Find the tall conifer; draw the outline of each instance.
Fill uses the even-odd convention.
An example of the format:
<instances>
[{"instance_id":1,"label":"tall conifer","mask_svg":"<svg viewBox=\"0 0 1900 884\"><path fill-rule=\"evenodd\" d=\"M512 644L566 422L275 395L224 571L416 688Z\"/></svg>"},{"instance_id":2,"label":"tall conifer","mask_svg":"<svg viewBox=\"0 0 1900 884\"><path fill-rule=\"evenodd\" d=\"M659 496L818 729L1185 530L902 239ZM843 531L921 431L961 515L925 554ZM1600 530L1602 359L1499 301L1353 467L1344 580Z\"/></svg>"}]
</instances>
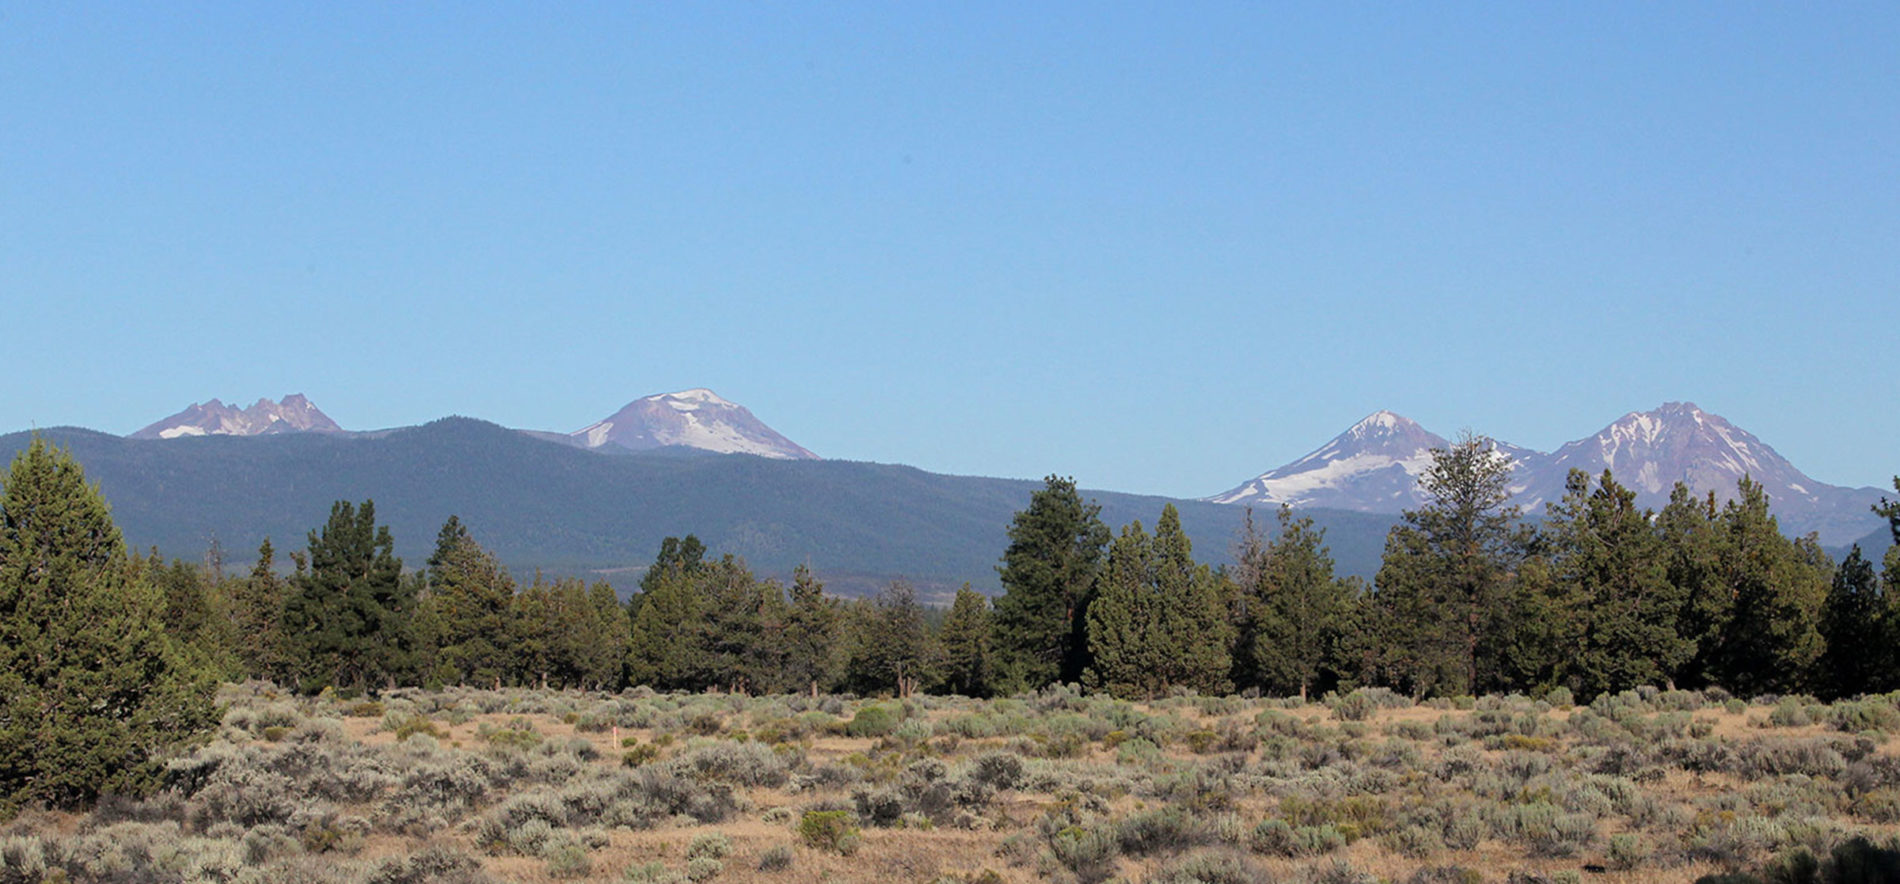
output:
<instances>
[{"instance_id":1,"label":"tall conifer","mask_svg":"<svg viewBox=\"0 0 1900 884\"><path fill-rule=\"evenodd\" d=\"M130 562L106 504L69 454L36 438L13 461L0 492L0 818L29 804L81 807L105 792L138 794L155 787L167 756L215 726L215 676L163 630L163 600L149 580L149 571Z\"/></svg>"}]
</instances>

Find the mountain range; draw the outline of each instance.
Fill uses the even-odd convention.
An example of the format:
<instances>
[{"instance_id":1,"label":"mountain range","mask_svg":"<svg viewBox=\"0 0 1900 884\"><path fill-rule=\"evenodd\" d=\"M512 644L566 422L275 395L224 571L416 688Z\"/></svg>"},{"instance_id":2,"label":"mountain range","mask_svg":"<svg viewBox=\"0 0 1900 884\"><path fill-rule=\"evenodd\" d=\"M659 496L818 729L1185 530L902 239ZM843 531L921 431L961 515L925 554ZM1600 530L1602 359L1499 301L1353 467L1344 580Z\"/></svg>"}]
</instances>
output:
<instances>
[{"instance_id":1,"label":"mountain range","mask_svg":"<svg viewBox=\"0 0 1900 884\"><path fill-rule=\"evenodd\" d=\"M607 578L630 587L665 536L695 533L715 552L740 554L762 574L782 576L806 563L837 592L871 593L896 576L911 579L926 596L943 597L963 581L993 591L1008 523L1041 482L941 475L897 465L823 460L708 389L638 398L610 416L573 432L513 430L470 418L447 418L416 427L353 432L340 428L300 394L238 410L211 399L124 438L72 427L38 433L72 450L107 497L129 543L195 559L215 539L231 562L244 561L266 536L282 548L296 548L337 499L374 499L404 558L420 562L443 521L455 514L512 568ZM1744 471L1767 486L1785 531L1818 531L1835 550L1857 540L1876 554L1888 544L1886 526L1867 510L1879 491L1830 487L1805 476L1755 437L1684 402L1631 414L1592 436L1546 453L1496 442L1513 464L1512 489L1530 516L1560 495L1567 470L1611 468L1651 506L1661 505L1675 479L1723 495ZM1226 563L1249 510L1291 505L1323 527L1340 572L1370 578L1377 570L1385 536L1402 510L1422 504L1416 478L1446 439L1401 416L1382 410L1309 454L1214 497L1189 501L1087 489L1110 526L1152 521L1172 501L1204 561ZM31 433L0 436L0 457L27 446ZM1258 511L1253 518L1270 529L1271 514Z\"/></svg>"},{"instance_id":2,"label":"mountain range","mask_svg":"<svg viewBox=\"0 0 1900 884\"><path fill-rule=\"evenodd\" d=\"M1639 505L1658 509L1666 503L1676 482L1684 482L1699 495L1713 491L1719 500L1732 499L1743 475L1762 485L1783 528L1791 534L1816 533L1825 545L1840 546L1861 540L1882 524L1869 510L1882 496L1881 489L1832 486L1812 479L1752 434L1688 402L1670 402L1652 411L1628 413L1594 434L1546 453L1500 441L1491 444L1510 461L1512 502L1529 515L1542 515L1543 505L1561 498L1571 469L1597 476L1608 468L1620 483L1636 491ZM1379 410L1308 455L1205 499L1224 504L1336 508L1360 512L1395 514L1426 502L1416 480L1431 463L1431 449L1447 447L1449 441L1401 415Z\"/></svg>"}]
</instances>

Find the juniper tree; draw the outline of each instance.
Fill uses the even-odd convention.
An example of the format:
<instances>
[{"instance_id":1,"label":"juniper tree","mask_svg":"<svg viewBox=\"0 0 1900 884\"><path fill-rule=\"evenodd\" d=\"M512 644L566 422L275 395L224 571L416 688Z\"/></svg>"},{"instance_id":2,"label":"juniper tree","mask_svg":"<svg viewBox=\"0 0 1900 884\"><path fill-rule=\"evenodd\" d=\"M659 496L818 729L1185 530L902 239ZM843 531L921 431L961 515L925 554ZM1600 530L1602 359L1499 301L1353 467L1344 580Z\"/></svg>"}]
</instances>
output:
<instances>
[{"instance_id":1,"label":"juniper tree","mask_svg":"<svg viewBox=\"0 0 1900 884\"><path fill-rule=\"evenodd\" d=\"M590 615L584 631L577 638L577 668L582 686L599 690L614 689L619 685L623 672L630 627L626 612L612 586L603 581L597 581L587 589L587 603Z\"/></svg>"},{"instance_id":2,"label":"juniper tree","mask_svg":"<svg viewBox=\"0 0 1900 884\"><path fill-rule=\"evenodd\" d=\"M34 803L72 809L89 803L102 793L141 794L156 786L167 756L207 733L218 720L213 698L217 678L163 630L163 602L146 569L131 562L105 501L70 454L35 437L13 461L0 490L0 819Z\"/></svg>"},{"instance_id":3,"label":"juniper tree","mask_svg":"<svg viewBox=\"0 0 1900 884\"><path fill-rule=\"evenodd\" d=\"M1733 597L1719 575L1722 541L1717 519L1719 512L1713 490L1698 497L1684 482L1675 483L1668 503L1658 514L1656 522L1663 543L1666 577L1680 606L1676 619L1678 632L1691 649L1686 660L1665 678L1670 685L1699 686L1707 684L1720 650L1722 636L1733 614Z\"/></svg>"},{"instance_id":4,"label":"juniper tree","mask_svg":"<svg viewBox=\"0 0 1900 884\"><path fill-rule=\"evenodd\" d=\"M1087 607L1099 576L1110 533L1099 517L1100 505L1083 501L1073 480L1048 475L1044 488L1032 493L1028 508L1015 514L1007 531L1010 541L998 570L1003 593L996 599L992 619L1000 687L1007 692L1037 688L1056 681L1076 681L1086 666L1087 645L1083 635Z\"/></svg>"}]
</instances>

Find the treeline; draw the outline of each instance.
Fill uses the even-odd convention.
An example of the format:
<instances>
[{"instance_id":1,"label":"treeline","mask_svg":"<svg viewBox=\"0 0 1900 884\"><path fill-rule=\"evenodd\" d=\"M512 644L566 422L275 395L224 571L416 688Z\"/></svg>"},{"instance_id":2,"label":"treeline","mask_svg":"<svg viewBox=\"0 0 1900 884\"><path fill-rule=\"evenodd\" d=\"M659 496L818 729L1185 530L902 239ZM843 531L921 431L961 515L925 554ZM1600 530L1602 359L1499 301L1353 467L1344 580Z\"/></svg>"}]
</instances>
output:
<instances>
[{"instance_id":1,"label":"treeline","mask_svg":"<svg viewBox=\"0 0 1900 884\"><path fill-rule=\"evenodd\" d=\"M1392 529L1374 585L1335 576L1320 530L1283 509L1270 535L1248 522L1232 567L1216 571L1195 563L1172 508L1164 510L1153 537L1133 523L1111 541L1095 507L1082 504L1072 483L1052 476L1012 524L996 612L997 688L1012 690L1060 679L1126 696L1150 696L1181 687L1203 692L1250 691L1287 695L1376 684L1418 696L1566 690L1582 699L1644 685L1721 688L1743 695L1805 692L1833 698L1900 688L1900 545L1890 549L1880 570L1856 548L1837 567L1814 539L1783 536L1760 486L1744 477L1726 504L1678 484L1661 512L1641 508L1612 474L1571 474L1565 495L1533 525L1509 504L1509 461L1484 437L1467 437L1434 455L1419 483L1429 502ZM1900 501L1876 505L1900 544Z\"/></svg>"},{"instance_id":2,"label":"treeline","mask_svg":"<svg viewBox=\"0 0 1900 884\"><path fill-rule=\"evenodd\" d=\"M1011 693L1059 681L1136 698L1183 690L1291 695L1378 685L1418 696L1566 690L1583 699L1642 685L1717 686L1739 694L1808 693L1829 697L1900 689L1900 614L1894 612L1900 553L1890 552L1879 569L1856 550L1836 566L1813 539L1783 536L1760 486L1744 478L1729 503L1679 486L1660 513L1641 508L1612 474L1573 474L1566 494L1534 525L1508 504L1509 465L1485 438L1467 438L1436 454L1420 485L1429 501L1392 530L1374 583L1336 576L1321 530L1283 508L1268 527L1248 522L1229 567L1198 563L1173 507L1163 508L1151 534L1139 521L1112 533L1070 481L1051 476L1010 524L996 605L966 586L947 613L925 608L902 582L870 600L831 597L806 568L787 585L755 576L734 556L713 557L695 537L669 538L625 604L608 584L536 578L524 587L452 517L425 566L405 571L371 504L339 502L280 577L267 541L250 576L224 580L208 567L152 562L173 631L221 663L229 677L264 677L308 691L450 684L787 692L800 691ZM1878 507L1900 534L1900 503Z\"/></svg>"},{"instance_id":3,"label":"treeline","mask_svg":"<svg viewBox=\"0 0 1900 884\"><path fill-rule=\"evenodd\" d=\"M225 577L217 565L138 558L164 599L167 630L204 655L227 679L262 678L312 693L332 689L354 693L403 686L525 686L616 690L625 685L761 693L848 691L907 694L923 690L978 692L988 686L988 624L985 598L966 587L946 617L921 605L910 586L896 582L874 599L852 601L829 596L808 569L800 568L790 586L756 576L731 554L714 559L696 537L667 538L637 590L624 605L609 583L535 579L523 587L455 516L447 520L424 567L405 570L387 526L377 525L373 501L336 503L325 526L309 533L305 548L291 553L289 574L279 574L276 549L266 540L248 576Z\"/></svg>"}]
</instances>

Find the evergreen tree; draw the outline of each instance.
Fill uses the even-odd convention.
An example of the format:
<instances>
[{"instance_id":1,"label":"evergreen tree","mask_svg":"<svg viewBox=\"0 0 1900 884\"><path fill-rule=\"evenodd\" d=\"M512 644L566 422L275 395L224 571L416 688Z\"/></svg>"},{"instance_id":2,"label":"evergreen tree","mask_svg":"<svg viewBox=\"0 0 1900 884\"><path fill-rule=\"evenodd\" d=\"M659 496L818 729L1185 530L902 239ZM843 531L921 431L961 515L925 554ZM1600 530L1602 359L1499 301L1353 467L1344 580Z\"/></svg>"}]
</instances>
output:
<instances>
[{"instance_id":1,"label":"evergreen tree","mask_svg":"<svg viewBox=\"0 0 1900 884\"><path fill-rule=\"evenodd\" d=\"M861 693L891 692L900 697L911 697L924 684L936 679L939 654L926 626L925 615L912 587L902 580L891 584L868 605L861 609L861 640L849 665L850 677Z\"/></svg>"},{"instance_id":2,"label":"evergreen tree","mask_svg":"<svg viewBox=\"0 0 1900 884\"><path fill-rule=\"evenodd\" d=\"M198 564L175 559L167 566L154 548L142 562L150 571L149 580L158 588L163 604L163 616L165 630L186 647L194 649L205 656L221 672L229 672L231 665L227 657L230 638L216 613L212 586L207 572Z\"/></svg>"},{"instance_id":3,"label":"evergreen tree","mask_svg":"<svg viewBox=\"0 0 1900 884\"><path fill-rule=\"evenodd\" d=\"M1244 685L1259 687L1272 694L1305 696L1318 685L1337 679L1336 647L1349 624L1355 595L1350 584L1334 576L1334 562L1324 544L1324 529L1316 529L1311 518L1294 518L1289 507L1282 506L1278 512L1279 533L1269 541L1258 536L1249 512L1236 571L1237 597L1241 602L1234 618L1240 629L1236 664Z\"/></svg>"},{"instance_id":4,"label":"evergreen tree","mask_svg":"<svg viewBox=\"0 0 1900 884\"><path fill-rule=\"evenodd\" d=\"M433 680L445 683L498 687L510 668L513 649L508 647L509 617L516 590L514 579L496 557L472 538L458 518L451 516L439 533L436 549L428 561L428 590L422 606L429 622Z\"/></svg>"},{"instance_id":5,"label":"evergreen tree","mask_svg":"<svg viewBox=\"0 0 1900 884\"><path fill-rule=\"evenodd\" d=\"M1865 693L1890 691L1887 675L1891 672L1895 655L1894 648L1885 640L1893 625L1889 622L1890 602L1883 591L1872 564L1865 559L1859 546L1855 544L1836 571L1824 609L1821 627L1825 648L1817 670L1815 688L1827 699L1837 699Z\"/></svg>"},{"instance_id":6,"label":"evergreen tree","mask_svg":"<svg viewBox=\"0 0 1900 884\"><path fill-rule=\"evenodd\" d=\"M640 590L643 595L664 580L694 573L700 569L706 549L703 543L693 534L689 534L683 539L671 535L663 539L661 548L653 565L648 568L640 583Z\"/></svg>"},{"instance_id":7,"label":"evergreen tree","mask_svg":"<svg viewBox=\"0 0 1900 884\"><path fill-rule=\"evenodd\" d=\"M694 688L717 687L736 693L747 693L778 679L778 664L766 632L776 623L782 599L776 584L761 584L740 559L728 554L689 577L702 614L694 630L681 637L700 646L696 658L699 668L691 677Z\"/></svg>"},{"instance_id":8,"label":"evergreen tree","mask_svg":"<svg viewBox=\"0 0 1900 884\"><path fill-rule=\"evenodd\" d=\"M400 559L395 557L389 528L376 525L373 502L367 500L359 507L337 500L322 532L312 531L285 608L285 632L297 648L297 666L302 689L313 693L329 686L352 690L392 684L413 663L411 625L415 604L415 584L402 580Z\"/></svg>"},{"instance_id":9,"label":"evergreen tree","mask_svg":"<svg viewBox=\"0 0 1900 884\"><path fill-rule=\"evenodd\" d=\"M213 699L217 678L163 630L164 603L147 570L131 562L104 500L69 454L35 437L13 461L0 490L0 819L32 803L72 809L89 803L103 793L141 794L157 786L167 756L207 733L219 720Z\"/></svg>"},{"instance_id":10,"label":"evergreen tree","mask_svg":"<svg viewBox=\"0 0 1900 884\"><path fill-rule=\"evenodd\" d=\"M603 581L597 581L587 589L589 616L584 633L578 643L577 668L581 686L598 690L614 690L621 681L628 644L630 625L626 612L612 586Z\"/></svg>"},{"instance_id":11,"label":"evergreen tree","mask_svg":"<svg viewBox=\"0 0 1900 884\"><path fill-rule=\"evenodd\" d=\"M1872 511L1888 521L1893 544L1900 548L1900 500L1890 500L1883 495L1881 501L1872 507ZM1893 482L1896 492L1900 492L1900 476L1895 476Z\"/></svg>"},{"instance_id":12,"label":"evergreen tree","mask_svg":"<svg viewBox=\"0 0 1900 884\"><path fill-rule=\"evenodd\" d=\"M1222 580L1206 566L1192 561L1190 540L1181 529L1178 512L1171 503L1164 508L1152 539L1138 521L1125 528L1110 548L1106 573L1094 602L1089 607L1087 637L1092 664L1084 679L1089 686L1126 698L1153 698L1178 685L1209 694L1224 692L1229 686L1231 628L1227 618L1228 605Z\"/></svg>"},{"instance_id":13,"label":"evergreen tree","mask_svg":"<svg viewBox=\"0 0 1900 884\"><path fill-rule=\"evenodd\" d=\"M1792 541L1781 533L1762 486L1745 476L1738 484L1738 497L1725 505L1719 519L1717 579L1733 601L1732 612L1721 635L1710 674L1714 682L1741 695L1797 692L1806 689L1810 670L1825 648L1818 627L1833 568L1813 540Z\"/></svg>"},{"instance_id":14,"label":"evergreen tree","mask_svg":"<svg viewBox=\"0 0 1900 884\"><path fill-rule=\"evenodd\" d=\"M513 680L520 685L547 688L554 679L560 655L561 638L558 629L552 588L537 571L530 585L517 592L511 601L508 634L512 648Z\"/></svg>"},{"instance_id":15,"label":"evergreen tree","mask_svg":"<svg viewBox=\"0 0 1900 884\"><path fill-rule=\"evenodd\" d=\"M1549 505L1544 528L1558 593L1570 603L1539 619L1568 626L1562 636L1563 662L1558 668L1561 681L1586 701L1601 693L1663 683L1693 652L1693 644L1681 635L1676 622L1684 601L1668 578L1668 559L1651 511L1636 509L1635 492L1621 486L1607 469L1594 483L1586 473L1572 470L1564 499Z\"/></svg>"},{"instance_id":16,"label":"evergreen tree","mask_svg":"<svg viewBox=\"0 0 1900 884\"><path fill-rule=\"evenodd\" d=\"M1448 449L1433 449L1432 462L1418 482L1429 502L1421 509L1405 511L1402 522L1389 533L1383 562L1377 578L1377 599L1389 653L1384 665L1391 677L1417 695L1473 693L1507 687L1508 651L1522 612L1511 576L1524 555L1528 537L1516 528L1517 508L1508 506L1510 463L1487 438L1465 434Z\"/></svg>"},{"instance_id":17,"label":"evergreen tree","mask_svg":"<svg viewBox=\"0 0 1900 884\"><path fill-rule=\"evenodd\" d=\"M1733 614L1733 597L1720 575L1722 540L1714 491L1699 497L1684 483L1678 481L1673 488L1669 502L1656 517L1666 560L1666 577L1682 607L1676 619L1678 633L1693 648L1687 660L1668 676L1669 684L1697 687L1708 684L1721 644L1721 639Z\"/></svg>"},{"instance_id":18,"label":"evergreen tree","mask_svg":"<svg viewBox=\"0 0 1900 884\"><path fill-rule=\"evenodd\" d=\"M701 643L697 639L704 611L692 578L700 566L695 559L691 571L668 560L677 558L678 541L669 537L660 558L642 579L642 590L631 602L632 608L626 672L629 683L661 689L699 689L698 679L706 670Z\"/></svg>"},{"instance_id":19,"label":"evergreen tree","mask_svg":"<svg viewBox=\"0 0 1900 884\"><path fill-rule=\"evenodd\" d=\"M844 614L837 601L825 595L822 584L816 580L807 566L799 565L795 571L783 636L785 680L788 690L808 690L814 698L821 691L833 688L843 674L846 655L841 652L841 630Z\"/></svg>"},{"instance_id":20,"label":"evergreen tree","mask_svg":"<svg viewBox=\"0 0 1900 884\"><path fill-rule=\"evenodd\" d=\"M1006 693L1037 688L1055 681L1076 681L1086 667L1087 644L1083 636L1087 605L1095 589L1110 533L1099 517L1100 505L1083 502L1073 480L1048 476L1044 488L1032 493L1028 508L1015 514L1008 531L1010 542L998 571L1004 592L996 600L992 618L1000 686Z\"/></svg>"},{"instance_id":21,"label":"evergreen tree","mask_svg":"<svg viewBox=\"0 0 1900 884\"><path fill-rule=\"evenodd\" d=\"M232 645L237 671L245 677L284 681L287 676L282 622L287 587L275 572L275 551L268 537L260 545L257 559L248 577L226 580L219 583L219 606L230 634L239 638Z\"/></svg>"},{"instance_id":22,"label":"evergreen tree","mask_svg":"<svg viewBox=\"0 0 1900 884\"><path fill-rule=\"evenodd\" d=\"M983 698L991 693L992 674L990 613L987 598L974 590L966 583L958 590L942 632L940 641L944 656L944 686L949 693Z\"/></svg>"}]
</instances>

